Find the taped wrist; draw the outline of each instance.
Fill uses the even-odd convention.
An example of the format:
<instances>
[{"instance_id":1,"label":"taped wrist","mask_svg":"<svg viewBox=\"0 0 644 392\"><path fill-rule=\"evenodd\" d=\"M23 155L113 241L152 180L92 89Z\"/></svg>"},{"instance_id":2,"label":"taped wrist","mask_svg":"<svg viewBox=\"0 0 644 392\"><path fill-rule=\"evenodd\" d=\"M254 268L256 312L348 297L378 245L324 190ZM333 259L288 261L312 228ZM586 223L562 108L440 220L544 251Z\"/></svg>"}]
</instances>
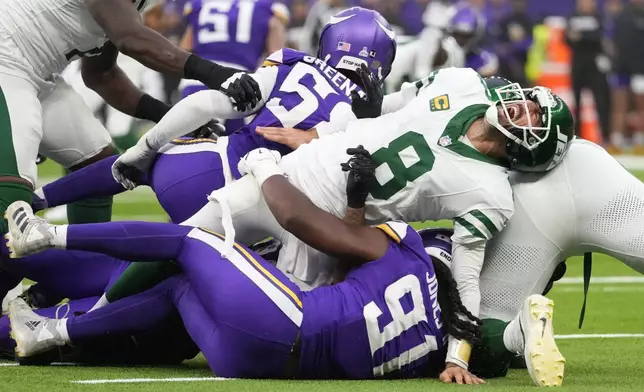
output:
<instances>
[{"instance_id":1,"label":"taped wrist","mask_svg":"<svg viewBox=\"0 0 644 392\"><path fill-rule=\"evenodd\" d=\"M134 117L147 120L158 123L161 119L171 108L170 106L159 100L158 100L147 94L144 94L140 99L135 110Z\"/></svg>"},{"instance_id":2,"label":"taped wrist","mask_svg":"<svg viewBox=\"0 0 644 392\"><path fill-rule=\"evenodd\" d=\"M191 54L184 65L184 77L187 79L199 80L211 89L219 90L224 82L237 73L243 71L235 68L225 67L202 58L194 54Z\"/></svg>"},{"instance_id":3,"label":"taped wrist","mask_svg":"<svg viewBox=\"0 0 644 392\"><path fill-rule=\"evenodd\" d=\"M252 174L255 178L260 188L267 179L275 175L284 176L284 173L280 167L276 163L270 162L272 163L265 163L252 168Z\"/></svg>"},{"instance_id":4,"label":"taped wrist","mask_svg":"<svg viewBox=\"0 0 644 392\"><path fill-rule=\"evenodd\" d=\"M448 344L448 350L446 358L446 362L453 363L465 369L469 369L468 368L469 361L472 348L470 344L466 341L457 339L449 335Z\"/></svg>"}]
</instances>

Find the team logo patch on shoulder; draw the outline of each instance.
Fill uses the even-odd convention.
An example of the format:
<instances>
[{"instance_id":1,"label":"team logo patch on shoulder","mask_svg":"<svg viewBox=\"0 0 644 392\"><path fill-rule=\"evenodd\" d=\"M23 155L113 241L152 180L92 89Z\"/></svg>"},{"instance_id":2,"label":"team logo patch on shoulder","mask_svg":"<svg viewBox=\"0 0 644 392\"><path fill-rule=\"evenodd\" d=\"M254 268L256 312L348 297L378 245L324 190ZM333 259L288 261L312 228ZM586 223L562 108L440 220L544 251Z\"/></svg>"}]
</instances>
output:
<instances>
[{"instance_id":1,"label":"team logo patch on shoulder","mask_svg":"<svg viewBox=\"0 0 644 392\"><path fill-rule=\"evenodd\" d=\"M443 137L439 138L438 143L440 146L444 147L448 146L452 144L452 140L450 136L441 136Z\"/></svg>"},{"instance_id":2,"label":"team logo patch on shoulder","mask_svg":"<svg viewBox=\"0 0 644 392\"><path fill-rule=\"evenodd\" d=\"M445 94L444 94L431 99L430 102L430 110L433 111L441 111L450 109L449 95Z\"/></svg>"}]
</instances>

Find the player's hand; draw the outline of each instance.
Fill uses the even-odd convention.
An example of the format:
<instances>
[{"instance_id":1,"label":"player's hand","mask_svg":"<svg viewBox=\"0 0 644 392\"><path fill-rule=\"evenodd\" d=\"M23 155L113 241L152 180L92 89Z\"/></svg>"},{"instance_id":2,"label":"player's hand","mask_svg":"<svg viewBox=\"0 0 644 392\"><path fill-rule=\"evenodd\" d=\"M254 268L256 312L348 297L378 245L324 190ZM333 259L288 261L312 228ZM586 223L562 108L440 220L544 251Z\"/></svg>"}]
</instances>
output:
<instances>
[{"instance_id":1,"label":"player's hand","mask_svg":"<svg viewBox=\"0 0 644 392\"><path fill-rule=\"evenodd\" d=\"M260 127L256 127L256 132L267 140L282 144L294 150L298 148L300 145L309 143L314 139L318 138L317 130L314 128L307 131L290 128Z\"/></svg>"},{"instance_id":2,"label":"player's hand","mask_svg":"<svg viewBox=\"0 0 644 392\"><path fill-rule=\"evenodd\" d=\"M261 91L259 85L255 79L247 73L243 73L226 87L222 87L221 91L227 95L231 100L235 109L240 112L244 112L255 108L262 98Z\"/></svg>"},{"instance_id":3,"label":"player's hand","mask_svg":"<svg viewBox=\"0 0 644 392\"><path fill-rule=\"evenodd\" d=\"M125 188L129 190L134 189L141 180L142 175L148 171L155 159L157 152L148 146L146 135L143 135L136 144L119 157L112 166L112 172L114 179L118 182Z\"/></svg>"},{"instance_id":4,"label":"player's hand","mask_svg":"<svg viewBox=\"0 0 644 392\"><path fill-rule=\"evenodd\" d=\"M365 93L363 98L355 89L351 94L352 105L352 110L358 119L365 118L371 118L380 117L382 110L382 106L384 95L381 82L377 81L365 64L362 64L360 68L356 71L362 82L362 91Z\"/></svg>"},{"instance_id":5,"label":"player's hand","mask_svg":"<svg viewBox=\"0 0 644 392\"><path fill-rule=\"evenodd\" d=\"M251 151L241 158L238 164L238 169L241 175L250 174L254 176L260 186L262 185L265 180L274 175L284 175L278 164L281 159L281 154L277 151L264 148L259 148Z\"/></svg>"},{"instance_id":6,"label":"player's hand","mask_svg":"<svg viewBox=\"0 0 644 392\"><path fill-rule=\"evenodd\" d=\"M455 364L447 362L445 370L441 373L439 377L440 381L446 383L450 383L455 382L458 384L464 384L468 385L479 384L483 384L486 382L484 380L479 378L471 373L467 370Z\"/></svg>"},{"instance_id":7,"label":"player's hand","mask_svg":"<svg viewBox=\"0 0 644 392\"><path fill-rule=\"evenodd\" d=\"M356 209L363 208L365 205L367 197L369 193L371 183L375 177L375 172L377 165L373 160L369 152L361 145L356 148L348 148L346 153L352 156L347 162L341 164L342 170L349 173L347 184L347 203L348 207Z\"/></svg>"},{"instance_id":8,"label":"player's hand","mask_svg":"<svg viewBox=\"0 0 644 392\"><path fill-rule=\"evenodd\" d=\"M222 124L216 120L212 120L207 123L199 128L188 134L185 136L196 138L207 138L216 140L217 138L226 134L226 130Z\"/></svg>"}]
</instances>

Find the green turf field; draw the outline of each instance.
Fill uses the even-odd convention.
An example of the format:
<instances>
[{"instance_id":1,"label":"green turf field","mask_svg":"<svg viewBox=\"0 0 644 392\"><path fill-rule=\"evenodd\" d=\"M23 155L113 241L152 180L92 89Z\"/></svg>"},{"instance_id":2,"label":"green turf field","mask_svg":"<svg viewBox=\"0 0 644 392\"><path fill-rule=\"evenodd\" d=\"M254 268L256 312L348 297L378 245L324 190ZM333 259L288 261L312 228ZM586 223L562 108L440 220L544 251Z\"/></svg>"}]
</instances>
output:
<instances>
[{"instance_id":1,"label":"green turf field","mask_svg":"<svg viewBox=\"0 0 644 392\"><path fill-rule=\"evenodd\" d=\"M598 279L591 284L585 324L582 330L577 329L577 322L583 297L581 259L569 260L567 275L549 295L556 302L555 329L560 338L559 346L567 361L564 389L572 391L640 391L644 389L644 366L641 359L644 353L644 278L615 260L597 254L593 268L593 277ZM344 391L387 392L455 390L461 388L491 389L508 392L534 390L527 372L515 370L505 379L489 380L488 385L479 387L464 387L453 385L443 385L434 380L352 382L299 382L220 380L212 377L203 358L199 357L177 368L97 368L66 366L36 367L18 367L8 363L0 363L0 391L14 392L23 391L113 391L128 390L142 392L162 390L198 392L203 391L305 391L309 392ZM114 212L115 220L136 219L165 221L166 217L157 205L153 196L145 189L118 196ZM45 165L41 170L41 177L45 180L57 177L61 171L52 165ZM644 180L644 172L638 172L639 177ZM593 336L600 333L603 337Z\"/></svg>"}]
</instances>

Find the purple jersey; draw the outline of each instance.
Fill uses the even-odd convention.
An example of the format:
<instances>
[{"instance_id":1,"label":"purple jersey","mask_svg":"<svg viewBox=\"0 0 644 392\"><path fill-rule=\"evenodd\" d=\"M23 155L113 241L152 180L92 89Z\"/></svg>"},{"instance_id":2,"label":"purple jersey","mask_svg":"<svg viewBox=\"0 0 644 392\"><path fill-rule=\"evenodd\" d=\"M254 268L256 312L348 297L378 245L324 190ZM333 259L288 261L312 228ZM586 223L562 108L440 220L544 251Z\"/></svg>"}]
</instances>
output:
<instances>
[{"instance_id":1,"label":"purple jersey","mask_svg":"<svg viewBox=\"0 0 644 392\"><path fill-rule=\"evenodd\" d=\"M193 52L198 55L209 60L242 68L251 71L257 68L265 51L265 45L269 31L269 20L274 16L270 0L189 0L186 4L184 10L188 25L193 29Z\"/></svg>"},{"instance_id":2,"label":"purple jersey","mask_svg":"<svg viewBox=\"0 0 644 392\"><path fill-rule=\"evenodd\" d=\"M294 128L306 130L316 127L320 123L330 121L332 111L341 109L340 105L345 105L348 112L351 104L350 96L352 91L359 90L358 86L335 69L319 59L291 49L282 49L272 54L264 65L277 68L276 80L271 93L266 99L266 104L257 114L251 122L229 137L228 151L230 166L234 176L238 178L237 163L240 157L257 148L264 147L279 151L283 156L292 150L286 146L268 141L254 131L257 126Z\"/></svg>"},{"instance_id":3,"label":"purple jersey","mask_svg":"<svg viewBox=\"0 0 644 392\"><path fill-rule=\"evenodd\" d=\"M378 377L425 377L431 374L436 374L443 368L446 348L446 335L441 319L441 312L437 298L438 285L431 259L426 253L421 238L413 228L402 222L389 222L378 227L392 238L386 254L382 258L359 267L348 274L345 281L337 285L317 288L310 292L303 293L303 307L305 314L301 328L301 347L300 370L302 378L355 378L362 379Z\"/></svg>"}]
</instances>

